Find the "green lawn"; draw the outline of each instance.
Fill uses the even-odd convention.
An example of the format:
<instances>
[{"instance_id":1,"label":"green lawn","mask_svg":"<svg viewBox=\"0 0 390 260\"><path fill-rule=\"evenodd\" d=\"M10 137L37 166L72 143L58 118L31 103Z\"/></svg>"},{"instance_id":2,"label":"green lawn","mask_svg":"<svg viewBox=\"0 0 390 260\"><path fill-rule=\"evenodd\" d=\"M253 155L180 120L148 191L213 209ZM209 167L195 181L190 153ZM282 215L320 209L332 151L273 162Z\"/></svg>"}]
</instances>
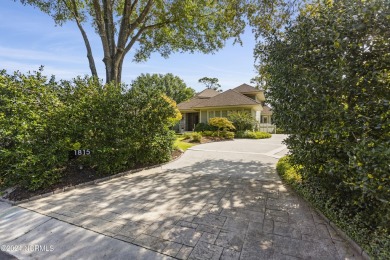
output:
<instances>
[{"instance_id":1,"label":"green lawn","mask_svg":"<svg viewBox=\"0 0 390 260\"><path fill-rule=\"evenodd\" d=\"M185 142L183 141L184 137L181 135L176 135L176 139L174 145L174 146L176 149L180 149L184 151L185 151L189 148L197 144L195 143L191 143Z\"/></svg>"}]
</instances>

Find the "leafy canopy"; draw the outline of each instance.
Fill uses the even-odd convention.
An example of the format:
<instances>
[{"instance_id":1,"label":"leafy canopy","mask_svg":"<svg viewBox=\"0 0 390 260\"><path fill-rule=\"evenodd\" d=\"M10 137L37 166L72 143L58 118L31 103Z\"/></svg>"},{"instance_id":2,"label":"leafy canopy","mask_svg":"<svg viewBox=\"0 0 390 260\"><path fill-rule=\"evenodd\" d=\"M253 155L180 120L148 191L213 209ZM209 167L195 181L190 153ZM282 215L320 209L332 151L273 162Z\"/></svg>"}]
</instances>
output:
<instances>
[{"instance_id":1,"label":"leafy canopy","mask_svg":"<svg viewBox=\"0 0 390 260\"><path fill-rule=\"evenodd\" d=\"M223 90L220 90L221 86L218 82L219 82L218 78L214 78L204 77L198 80L199 83L205 84L206 88L208 89L212 89L220 92Z\"/></svg>"},{"instance_id":2,"label":"leafy canopy","mask_svg":"<svg viewBox=\"0 0 390 260\"><path fill-rule=\"evenodd\" d=\"M143 61L149 58L151 54L155 52L160 53L163 57L167 57L174 52L191 52L213 53L223 47L227 39L234 39L234 42L240 42L240 35L244 30L247 23L260 25L261 30L257 30L257 35L271 30L277 30L288 17L291 12L293 3L281 0L272 1L262 0L221 0L217 1L203 0L98 0L20 0L21 3L35 6L52 17L57 25L61 25L66 22L71 21L76 22L84 41L87 51L87 56L92 75L98 77L91 45L85 27L89 22L100 38L104 54L103 60L106 68L106 82L121 82L122 67L126 54L133 50L133 60L138 61Z\"/></svg>"},{"instance_id":3,"label":"leafy canopy","mask_svg":"<svg viewBox=\"0 0 390 260\"><path fill-rule=\"evenodd\" d=\"M193 97L195 93L195 90L187 86L181 78L170 73L164 75L160 74L150 74L142 74L138 77L132 82L131 87L134 88L145 87L150 88L151 91L157 91L165 94L172 99L177 103L185 101Z\"/></svg>"}]
</instances>

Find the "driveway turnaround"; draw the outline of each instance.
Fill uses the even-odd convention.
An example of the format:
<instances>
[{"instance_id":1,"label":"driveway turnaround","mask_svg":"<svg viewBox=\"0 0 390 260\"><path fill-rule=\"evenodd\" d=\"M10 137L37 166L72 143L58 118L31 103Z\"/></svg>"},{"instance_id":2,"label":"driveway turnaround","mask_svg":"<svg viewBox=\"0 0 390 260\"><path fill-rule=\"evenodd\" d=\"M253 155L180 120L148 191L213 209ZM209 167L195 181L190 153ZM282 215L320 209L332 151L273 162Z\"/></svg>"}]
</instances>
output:
<instances>
[{"instance_id":1,"label":"driveway turnaround","mask_svg":"<svg viewBox=\"0 0 390 260\"><path fill-rule=\"evenodd\" d=\"M258 140L239 140L211 143L196 146L186 152L180 159L161 167L127 175L94 185L75 189L12 207L0 203L0 245L19 246L25 249L7 252L19 258L60 259L245 259L359 259L358 254L320 217L311 209L309 205L282 184L275 171L276 160L287 153L287 149L281 142L285 135L273 135L272 139Z\"/></svg>"}]
</instances>

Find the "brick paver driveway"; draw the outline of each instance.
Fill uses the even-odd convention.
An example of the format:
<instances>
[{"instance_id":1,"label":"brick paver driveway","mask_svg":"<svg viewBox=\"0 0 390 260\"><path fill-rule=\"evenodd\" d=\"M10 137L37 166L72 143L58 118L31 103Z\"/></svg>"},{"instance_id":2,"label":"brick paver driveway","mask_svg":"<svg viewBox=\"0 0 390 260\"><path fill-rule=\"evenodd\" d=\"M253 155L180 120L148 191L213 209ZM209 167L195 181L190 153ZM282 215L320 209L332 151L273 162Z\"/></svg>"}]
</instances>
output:
<instances>
[{"instance_id":1,"label":"brick paver driveway","mask_svg":"<svg viewBox=\"0 0 390 260\"><path fill-rule=\"evenodd\" d=\"M286 151L281 142L284 136L276 135L267 140L241 140L213 143L196 146L189 150L178 160L162 167L145 171L115 179L92 186L76 189L20 205L21 206L81 227L134 244L180 259L341 259L353 257L354 251L336 234L334 230L313 212L310 207L292 192L282 185L275 172L275 163Z\"/></svg>"}]
</instances>

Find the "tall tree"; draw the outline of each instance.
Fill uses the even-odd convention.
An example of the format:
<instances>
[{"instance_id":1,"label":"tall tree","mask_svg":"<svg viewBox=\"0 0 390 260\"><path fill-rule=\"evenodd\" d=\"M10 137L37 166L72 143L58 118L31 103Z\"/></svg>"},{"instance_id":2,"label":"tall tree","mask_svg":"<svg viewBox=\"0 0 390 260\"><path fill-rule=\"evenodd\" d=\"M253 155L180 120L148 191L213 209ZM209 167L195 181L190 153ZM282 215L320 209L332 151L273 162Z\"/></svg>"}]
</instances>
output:
<instances>
[{"instance_id":1,"label":"tall tree","mask_svg":"<svg viewBox=\"0 0 390 260\"><path fill-rule=\"evenodd\" d=\"M212 53L223 47L227 39L232 38L237 42L241 43L240 36L244 29L248 19L262 25L263 31L275 27L280 19L285 20L285 13L288 13L283 0L270 1L266 0L222 0L216 1L202 0L65 0L19 0L22 4L27 4L37 7L42 11L52 16L56 24L61 25L68 21L75 21L85 42L90 69L93 76L98 76L92 51L92 47L87 35L85 26L89 20L100 38L104 54L103 61L105 65L107 82L121 82L122 66L126 55L129 51L134 49L134 61L142 61L148 59L152 52L159 52L163 57L167 57L173 52L192 52L199 51L203 53Z\"/></svg>"},{"instance_id":2,"label":"tall tree","mask_svg":"<svg viewBox=\"0 0 390 260\"><path fill-rule=\"evenodd\" d=\"M160 74L142 74L134 80L131 85L133 89L148 88L155 91L159 91L165 94L176 102L177 104L181 102L189 99L194 96L195 90L187 86L181 78L170 73L164 75Z\"/></svg>"},{"instance_id":3,"label":"tall tree","mask_svg":"<svg viewBox=\"0 0 390 260\"><path fill-rule=\"evenodd\" d=\"M201 83L205 84L206 88L215 90L221 92L222 92L221 87L221 85L217 82L219 82L218 78L214 78L204 77L200 79L199 78L198 82Z\"/></svg>"}]
</instances>

